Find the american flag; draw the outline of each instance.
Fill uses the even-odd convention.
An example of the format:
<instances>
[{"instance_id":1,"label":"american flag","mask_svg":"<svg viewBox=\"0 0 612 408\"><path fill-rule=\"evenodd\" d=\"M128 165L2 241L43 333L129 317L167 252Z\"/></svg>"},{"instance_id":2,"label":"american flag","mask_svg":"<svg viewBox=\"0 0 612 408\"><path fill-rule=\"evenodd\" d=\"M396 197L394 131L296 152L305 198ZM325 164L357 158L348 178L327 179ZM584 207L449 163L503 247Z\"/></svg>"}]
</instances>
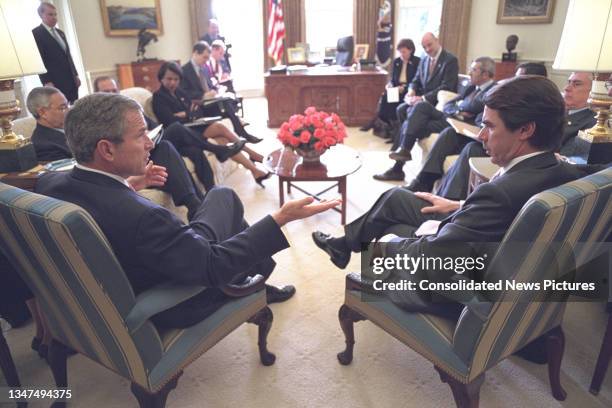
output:
<instances>
[{"instance_id":1,"label":"american flag","mask_svg":"<svg viewBox=\"0 0 612 408\"><path fill-rule=\"evenodd\" d=\"M268 55L274 60L276 65L280 64L284 50L283 42L285 34L285 28L283 18L283 13L281 0L268 0L268 11L269 13L267 42L268 46Z\"/></svg>"}]
</instances>

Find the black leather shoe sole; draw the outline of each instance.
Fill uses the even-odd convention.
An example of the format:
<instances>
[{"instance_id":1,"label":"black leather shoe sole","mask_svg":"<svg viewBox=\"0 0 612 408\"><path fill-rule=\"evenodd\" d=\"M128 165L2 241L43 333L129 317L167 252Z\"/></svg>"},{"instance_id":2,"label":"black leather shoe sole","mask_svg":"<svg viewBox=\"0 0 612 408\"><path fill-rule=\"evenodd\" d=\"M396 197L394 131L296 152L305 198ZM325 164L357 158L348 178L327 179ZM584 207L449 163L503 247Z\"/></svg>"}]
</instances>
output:
<instances>
[{"instance_id":1,"label":"black leather shoe sole","mask_svg":"<svg viewBox=\"0 0 612 408\"><path fill-rule=\"evenodd\" d=\"M387 171L387 172L380 174L373 175L374 180L385 181L404 181L405 177L405 175L402 171L401 173L397 172L391 172Z\"/></svg>"},{"instance_id":2,"label":"black leather shoe sole","mask_svg":"<svg viewBox=\"0 0 612 408\"><path fill-rule=\"evenodd\" d=\"M269 285L266 285L266 295L268 304L274 303L278 303L283 302L289 299L296 293L296 288L292 285L287 285L281 288Z\"/></svg>"},{"instance_id":3,"label":"black leather shoe sole","mask_svg":"<svg viewBox=\"0 0 612 408\"><path fill-rule=\"evenodd\" d=\"M247 142L247 141L243 139L236 142L231 145L226 147L226 150L223 151L217 154L216 155L217 159L221 162L225 161L236 154L241 151Z\"/></svg>"},{"instance_id":4,"label":"black leather shoe sole","mask_svg":"<svg viewBox=\"0 0 612 408\"><path fill-rule=\"evenodd\" d=\"M327 253L330 257L331 262L336 266L341 269L345 269L348 264L350 260L350 253L343 253L343 252L331 247L326 241L331 237L327 234L323 233L319 231L312 232L312 238L315 244L321 249Z\"/></svg>"}]
</instances>

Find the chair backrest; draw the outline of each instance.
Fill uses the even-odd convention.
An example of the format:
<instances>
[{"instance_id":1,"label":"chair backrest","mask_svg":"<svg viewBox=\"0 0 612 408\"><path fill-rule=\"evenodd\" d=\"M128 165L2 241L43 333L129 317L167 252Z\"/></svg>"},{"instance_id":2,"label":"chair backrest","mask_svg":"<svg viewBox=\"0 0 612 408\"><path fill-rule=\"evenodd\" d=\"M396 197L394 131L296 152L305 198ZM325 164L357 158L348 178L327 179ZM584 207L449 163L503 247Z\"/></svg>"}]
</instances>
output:
<instances>
[{"instance_id":1,"label":"chair backrest","mask_svg":"<svg viewBox=\"0 0 612 408\"><path fill-rule=\"evenodd\" d=\"M560 278L574 272L577 267L602 254L606 249L604 243L612 232L612 167L594 174L535 195L524 206L511 225L488 268L485 277L485 281L512 280L519 282L540 282L544 279ZM455 329L453 345L458 354L470 365L470 378L474 378L487 369L533 340L561 323L566 304L564 300L553 301L542 298L543 290L526 290L518 292L503 290L498 292L495 301L474 303L465 307Z\"/></svg>"},{"instance_id":2,"label":"chair backrest","mask_svg":"<svg viewBox=\"0 0 612 408\"><path fill-rule=\"evenodd\" d=\"M12 123L13 130L15 134L21 135L29 139L31 137L36 126L36 119L33 117L25 117L18 119L14 120Z\"/></svg>"},{"instance_id":3,"label":"chair backrest","mask_svg":"<svg viewBox=\"0 0 612 408\"><path fill-rule=\"evenodd\" d=\"M352 65L353 60L354 42L353 36L348 36L339 39L337 43L336 64L342 66L348 66Z\"/></svg>"},{"instance_id":4,"label":"chair backrest","mask_svg":"<svg viewBox=\"0 0 612 408\"><path fill-rule=\"evenodd\" d=\"M121 95L127 96L137 101L141 106L146 116L158 122L157 118L153 111L152 104L152 98L153 94L147 89L139 87L130 87L132 88L127 88L120 91Z\"/></svg>"},{"instance_id":5,"label":"chair backrest","mask_svg":"<svg viewBox=\"0 0 612 408\"><path fill-rule=\"evenodd\" d=\"M137 101L140 105L144 107L146 100L152 97L152 92L145 88L139 87L131 87L120 90L120 94L131 98Z\"/></svg>"},{"instance_id":6,"label":"chair backrest","mask_svg":"<svg viewBox=\"0 0 612 408\"><path fill-rule=\"evenodd\" d=\"M147 385L146 360L159 359L162 352L162 345L156 330L150 322L130 335L124 319L135 304L135 297L127 278L102 232L88 213L78 206L0 183L0 246L35 296L43 311L53 337L125 377Z\"/></svg>"}]
</instances>

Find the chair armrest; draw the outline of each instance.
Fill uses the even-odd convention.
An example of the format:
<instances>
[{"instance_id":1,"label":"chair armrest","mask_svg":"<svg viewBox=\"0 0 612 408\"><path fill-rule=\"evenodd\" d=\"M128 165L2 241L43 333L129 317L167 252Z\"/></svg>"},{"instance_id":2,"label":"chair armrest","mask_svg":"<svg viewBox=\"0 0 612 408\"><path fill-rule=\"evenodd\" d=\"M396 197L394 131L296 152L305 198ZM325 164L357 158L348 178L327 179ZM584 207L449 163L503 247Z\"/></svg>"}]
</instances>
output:
<instances>
[{"instance_id":1,"label":"chair armrest","mask_svg":"<svg viewBox=\"0 0 612 408\"><path fill-rule=\"evenodd\" d=\"M265 285L265 280L263 276L258 274L252 277L247 277L243 283L239 284L234 284L219 288L223 293L230 297L243 297L264 289Z\"/></svg>"},{"instance_id":2,"label":"chair armrest","mask_svg":"<svg viewBox=\"0 0 612 408\"><path fill-rule=\"evenodd\" d=\"M194 286L182 285L171 283L165 283L155 286L143 292L136 297L136 302L134 306L128 314L125 320L129 331L132 333L138 329L153 316L178 304L202 292L207 287L201 286Z\"/></svg>"}]
</instances>

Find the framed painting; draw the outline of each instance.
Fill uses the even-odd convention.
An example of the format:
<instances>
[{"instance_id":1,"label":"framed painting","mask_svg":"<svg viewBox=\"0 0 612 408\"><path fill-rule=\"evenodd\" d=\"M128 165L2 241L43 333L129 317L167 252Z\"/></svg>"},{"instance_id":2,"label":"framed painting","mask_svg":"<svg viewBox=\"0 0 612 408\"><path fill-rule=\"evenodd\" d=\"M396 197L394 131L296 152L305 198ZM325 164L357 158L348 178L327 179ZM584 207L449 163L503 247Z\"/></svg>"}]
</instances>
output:
<instances>
[{"instance_id":1,"label":"framed painting","mask_svg":"<svg viewBox=\"0 0 612 408\"><path fill-rule=\"evenodd\" d=\"M497 20L497 24L518 24L541 23L551 23L553 18L554 0L499 0Z\"/></svg>"},{"instance_id":2,"label":"framed painting","mask_svg":"<svg viewBox=\"0 0 612 408\"><path fill-rule=\"evenodd\" d=\"M149 31L157 35L163 34L163 26L161 16L160 0L100 0L100 4L102 17L106 36L137 36L140 29L145 28Z\"/></svg>"}]
</instances>

